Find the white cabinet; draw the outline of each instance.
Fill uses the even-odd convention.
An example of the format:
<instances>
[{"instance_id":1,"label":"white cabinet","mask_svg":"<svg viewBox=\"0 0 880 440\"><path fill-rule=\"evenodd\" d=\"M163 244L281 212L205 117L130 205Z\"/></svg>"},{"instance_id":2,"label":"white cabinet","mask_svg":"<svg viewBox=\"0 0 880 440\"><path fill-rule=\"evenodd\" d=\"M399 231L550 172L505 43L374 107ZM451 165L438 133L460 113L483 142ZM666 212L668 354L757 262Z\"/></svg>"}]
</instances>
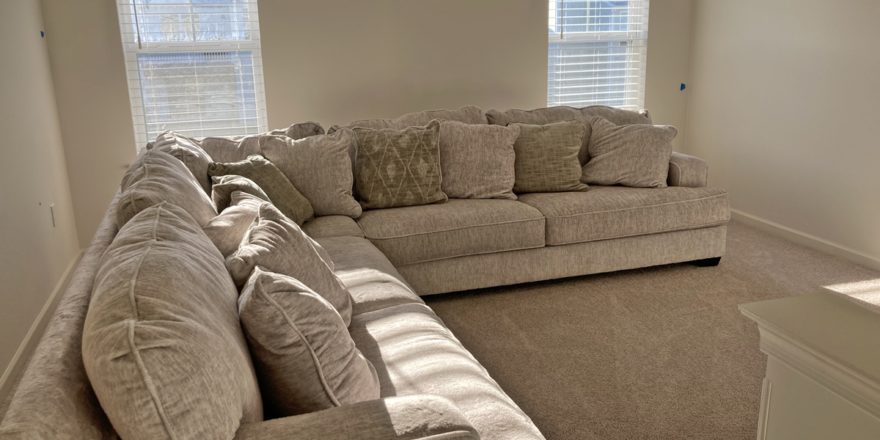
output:
<instances>
[{"instance_id":1,"label":"white cabinet","mask_svg":"<svg viewBox=\"0 0 880 440\"><path fill-rule=\"evenodd\" d=\"M880 440L880 314L877 310L839 295L819 293L740 305L743 314L757 323L760 333L760 349L768 355L767 369L762 392L757 438L771 440L869 440Z\"/></svg>"}]
</instances>

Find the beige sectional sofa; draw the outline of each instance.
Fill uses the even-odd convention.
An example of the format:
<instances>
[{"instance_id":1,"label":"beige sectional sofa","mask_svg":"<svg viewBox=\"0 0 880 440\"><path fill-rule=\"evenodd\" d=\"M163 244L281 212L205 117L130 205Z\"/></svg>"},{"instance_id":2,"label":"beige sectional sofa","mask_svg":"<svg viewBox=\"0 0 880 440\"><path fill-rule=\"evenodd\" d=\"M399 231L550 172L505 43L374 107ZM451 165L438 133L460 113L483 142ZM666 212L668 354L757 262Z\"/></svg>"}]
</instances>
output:
<instances>
[{"instance_id":1,"label":"beige sectional sofa","mask_svg":"<svg viewBox=\"0 0 880 440\"><path fill-rule=\"evenodd\" d=\"M667 188L592 187L586 192L522 194L518 200L451 200L439 204L364 211L358 219L337 215L318 217L305 224L302 229L324 247L335 265L335 272L352 295L353 311L349 331L358 348L376 368L381 390L380 399L267 421L241 423L236 439L543 439L537 428L419 296L687 261L715 263L724 254L726 225L730 217L725 191L707 186L707 164L696 158L676 153L671 160ZM81 348L84 321L100 259L121 227L116 220L119 201L114 199L90 247L85 252L14 395L0 427L0 438L113 438L117 436L92 389L84 369ZM598 108L603 115L650 123L645 114ZM404 117L405 124L423 124L429 119L453 115L425 112ZM469 108L465 117L489 124L484 113ZM386 120L381 126L404 124L398 120Z\"/></svg>"}]
</instances>

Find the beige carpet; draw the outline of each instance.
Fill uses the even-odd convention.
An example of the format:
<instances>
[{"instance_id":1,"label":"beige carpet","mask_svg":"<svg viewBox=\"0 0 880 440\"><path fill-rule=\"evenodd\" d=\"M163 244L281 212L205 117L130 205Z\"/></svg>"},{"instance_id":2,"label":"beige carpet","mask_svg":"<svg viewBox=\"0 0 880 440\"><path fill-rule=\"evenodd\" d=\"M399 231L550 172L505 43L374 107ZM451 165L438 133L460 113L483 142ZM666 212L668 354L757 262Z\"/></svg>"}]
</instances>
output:
<instances>
[{"instance_id":1,"label":"beige carpet","mask_svg":"<svg viewBox=\"0 0 880 440\"><path fill-rule=\"evenodd\" d=\"M727 254L717 268L699 268L684 264L524 285L430 297L426 300L549 439L752 439L756 436L757 417L765 357L757 348L758 334L754 325L738 313L737 304L823 290L823 286L880 278L880 273L794 244L735 222L729 229Z\"/></svg>"}]
</instances>

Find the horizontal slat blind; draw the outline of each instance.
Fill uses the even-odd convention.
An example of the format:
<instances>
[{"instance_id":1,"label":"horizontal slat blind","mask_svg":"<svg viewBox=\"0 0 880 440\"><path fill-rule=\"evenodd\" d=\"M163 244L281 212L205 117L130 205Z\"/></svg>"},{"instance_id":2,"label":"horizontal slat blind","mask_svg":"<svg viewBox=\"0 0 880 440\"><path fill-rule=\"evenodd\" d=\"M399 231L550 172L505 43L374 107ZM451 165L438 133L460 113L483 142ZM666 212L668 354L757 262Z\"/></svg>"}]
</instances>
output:
<instances>
[{"instance_id":1,"label":"horizontal slat blind","mask_svg":"<svg viewBox=\"0 0 880 440\"><path fill-rule=\"evenodd\" d=\"M191 136L229 136L259 133L267 130L264 89L260 48L257 0L118 0L117 4L126 63L129 90L137 146L141 147L165 130L173 130Z\"/></svg>"},{"instance_id":2,"label":"horizontal slat blind","mask_svg":"<svg viewBox=\"0 0 880 440\"><path fill-rule=\"evenodd\" d=\"M643 108L649 0L549 0L548 45L548 105L561 105L582 106L599 104L631 109Z\"/></svg>"}]
</instances>

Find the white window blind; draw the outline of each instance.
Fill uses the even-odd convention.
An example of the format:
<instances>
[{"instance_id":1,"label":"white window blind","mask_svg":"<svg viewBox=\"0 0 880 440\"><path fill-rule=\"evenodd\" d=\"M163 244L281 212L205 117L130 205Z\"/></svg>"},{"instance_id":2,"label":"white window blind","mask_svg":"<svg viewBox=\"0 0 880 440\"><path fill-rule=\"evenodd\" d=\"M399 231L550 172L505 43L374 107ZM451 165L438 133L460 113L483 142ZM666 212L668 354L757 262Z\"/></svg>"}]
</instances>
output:
<instances>
[{"instance_id":1,"label":"white window blind","mask_svg":"<svg viewBox=\"0 0 880 440\"><path fill-rule=\"evenodd\" d=\"M117 0L136 141L139 148L165 130L173 130L193 137L244 135L267 131L265 100L260 47L257 0Z\"/></svg>"},{"instance_id":2,"label":"white window blind","mask_svg":"<svg viewBox=\"0 0 880 440\"><path fill-rule=\"evenodd\" d=\"M644 103L645 67L647 44L649 0L549 0L548 41L548 105L582 106L599 104L630 109L641 109Z\"/></svg>"}]
</instances>

